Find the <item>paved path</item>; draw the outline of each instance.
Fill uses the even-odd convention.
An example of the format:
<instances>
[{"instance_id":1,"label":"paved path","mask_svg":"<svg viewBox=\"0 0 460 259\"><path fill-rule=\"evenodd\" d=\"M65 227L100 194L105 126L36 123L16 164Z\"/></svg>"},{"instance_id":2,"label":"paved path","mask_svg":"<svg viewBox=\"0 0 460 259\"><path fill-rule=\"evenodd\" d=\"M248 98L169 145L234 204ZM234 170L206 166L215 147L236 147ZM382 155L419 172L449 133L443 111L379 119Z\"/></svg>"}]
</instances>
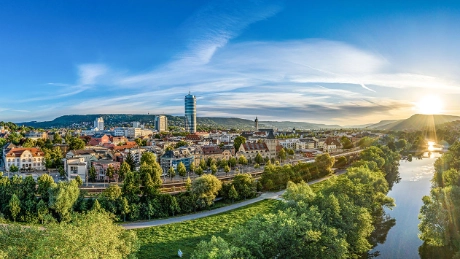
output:
<instances>
[{"instance_id":1,"label":"paved path","mask_svg":"<svg viewBox=\"0 0 460 259\"><path fill-rule=\"evenodd\" d=\"M277 199L283 194L285 190L277 192L269 192L261 194L259 197L234 204L216 209L208 211L203 211L198 213L192 214L176 217L171 218L154 220L150 221L137 222L122 224L125 229L132 229L145 228L164 225L183 222L184 221L192 220L214 215L232 210L267 199ZM308 184L312 185L313 184L329 179L331 176L326 177L311 181ZM334 175L340 175L346 172L346 170L341 170Z\"/></svg>"}]
</instances>

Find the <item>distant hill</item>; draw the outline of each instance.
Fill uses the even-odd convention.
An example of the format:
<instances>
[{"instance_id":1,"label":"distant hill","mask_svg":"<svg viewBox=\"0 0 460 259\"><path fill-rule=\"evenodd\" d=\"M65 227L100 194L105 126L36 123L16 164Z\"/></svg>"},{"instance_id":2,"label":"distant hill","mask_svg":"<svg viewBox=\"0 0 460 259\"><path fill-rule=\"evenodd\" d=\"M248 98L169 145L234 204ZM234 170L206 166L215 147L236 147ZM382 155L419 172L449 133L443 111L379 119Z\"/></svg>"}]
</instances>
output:
<instances>
[{"instance_id":1,"label":"distant hill","mask_svg":"<svg viewBox=\"0 0 460 259\"><path fill-rule=\"evenodd\" d=\"M400 120L392 121L390 120L382 121L376 124L366 127L370 129L385 130L423 130L432 129L436 126L449 122L460 120L460 116L444 115L430 115L416 114L405 120Z\"/></svg>"},{"instance_id":2,"label":"distant hill","mask_svg":"<svg viewBox=\"0 0 460 259\"><path fill-rule=\"evenodd\" d=\"M106 127L121 126L131 126L132 122L137 121L143 124L150 125L154 124L155 115L129 114L91 114L89 115L67 115L61 116L51 121L47 121L39 122L35 121L19 123L17 124L38 128L58 128L65 127L88 128L93 126L93 121L99 117L103 117ZM247 130L254 129L254 121L245 119L237 118L209 117L197 117L197 124L201 126L214 127L219 127L227 129L233 128L236 129ZM340 128L340 125L329 125L304 122L278 121L259 121L259 128L277 128L281 130L303 129ZM184 127L184 116L177 116L167 115L169 126L175 126Z\"/></svg>"}]
</instances>

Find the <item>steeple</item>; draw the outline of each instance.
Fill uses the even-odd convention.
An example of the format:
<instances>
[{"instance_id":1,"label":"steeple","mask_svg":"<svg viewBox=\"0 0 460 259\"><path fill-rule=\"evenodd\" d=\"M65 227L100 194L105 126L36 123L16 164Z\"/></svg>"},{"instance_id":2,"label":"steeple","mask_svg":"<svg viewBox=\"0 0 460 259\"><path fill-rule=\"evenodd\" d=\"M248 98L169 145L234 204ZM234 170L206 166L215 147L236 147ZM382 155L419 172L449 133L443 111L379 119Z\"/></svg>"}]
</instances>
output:
<instances>
[{"instance_id":1,"label":"steeple","mask_svg":"<svg viewBox=\"0 0 460 259\"><path fill-rule=\"evenodd\" d=\"M257 116L254 122L255 123L254 127L255 125L255 131L258 131L258 119Z\"/></svg>"}]
</instances>

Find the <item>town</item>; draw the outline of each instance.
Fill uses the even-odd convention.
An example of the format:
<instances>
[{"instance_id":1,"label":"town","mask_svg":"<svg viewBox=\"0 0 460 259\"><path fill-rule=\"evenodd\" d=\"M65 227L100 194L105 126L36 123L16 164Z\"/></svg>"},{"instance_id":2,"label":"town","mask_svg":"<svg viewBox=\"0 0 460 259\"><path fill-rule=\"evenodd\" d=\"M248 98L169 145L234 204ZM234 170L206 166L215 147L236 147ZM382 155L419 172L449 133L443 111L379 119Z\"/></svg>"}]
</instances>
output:
<instances>
[{"instance_id":1,"label":"town","mask_svg":"<svg viewBox=\"0 0 460 259\"><path fill-rule=\"evenodd\" d=\"M335 155L359 149L358 143L364 137L377 138L381 133L373 133L368 130L284 130L259 128L258 117L254 121L253 131L212 130L208 132L198 132L196 119L197 107L195 96L188 94L185 98L185 127L176 134L169 133L168 120L165 115L151 115L155 124L149 127L133 120L132 127L115 127L107 128L104 124L104 117L99 117L94 120L93 127L86 129L24 129L24 127L10 127L5 122L1 128L1 136L4 144L2 148L2 168L6 175L32 176L36 180L42 174L49 174L57 181L70 181L78 177L83 183L82 187L90 191L100 192L110 183L122 183L119 172L121 165L127 161L135 171L141 166L140 161L143 153L149 152L154 154L163 171L163 183L183 181L184 177L196 177L204 173L210 173L220 175L230 175L239 172L255 172L267 162L293 163L311 161L318 155L325 153ZM185 171L180 169L185 166Z\"/></svg>"}]
</instances>

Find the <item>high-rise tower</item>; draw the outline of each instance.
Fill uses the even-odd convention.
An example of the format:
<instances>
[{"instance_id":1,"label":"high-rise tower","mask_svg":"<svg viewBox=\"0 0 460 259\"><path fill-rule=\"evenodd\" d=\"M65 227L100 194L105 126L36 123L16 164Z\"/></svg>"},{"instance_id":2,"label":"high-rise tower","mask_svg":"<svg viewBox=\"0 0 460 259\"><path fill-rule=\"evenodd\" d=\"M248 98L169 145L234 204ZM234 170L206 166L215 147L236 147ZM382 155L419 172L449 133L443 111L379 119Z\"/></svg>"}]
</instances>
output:
<instances>
[{"instance_id":1,"label":"high-rise tower","mask_svg":"<svg viewBox=\"0 0 460 259\"><path fill-rule=\"evenodd\" d=\"M168 128L167 117L163 115L160 115L155 117L155 130L157 130L159 132L168 131Z\"/></svg>"},{"instance_id":2,"label":"high-rise tower","mask_svg":"<svg viewBox=\"0 0 460 259\"><path fill-rule=\"evenodd\" d=\"M104 129L104 121L102 117L98 117L100 118L96 118L94 122L94 128L100 131L103 131Z\"/></svg>"},{"instance_id":3,"label":"high-rise tower","mask_svg":"<svg viewBox=\"0 0 460 259\"><path fill-rule=\"evenodd\" d=\"M189 132L190 133L195 133L196 131L196 97L189 92L189 94L185 96L185 130Z\"/></svg>"}]
</instances>

